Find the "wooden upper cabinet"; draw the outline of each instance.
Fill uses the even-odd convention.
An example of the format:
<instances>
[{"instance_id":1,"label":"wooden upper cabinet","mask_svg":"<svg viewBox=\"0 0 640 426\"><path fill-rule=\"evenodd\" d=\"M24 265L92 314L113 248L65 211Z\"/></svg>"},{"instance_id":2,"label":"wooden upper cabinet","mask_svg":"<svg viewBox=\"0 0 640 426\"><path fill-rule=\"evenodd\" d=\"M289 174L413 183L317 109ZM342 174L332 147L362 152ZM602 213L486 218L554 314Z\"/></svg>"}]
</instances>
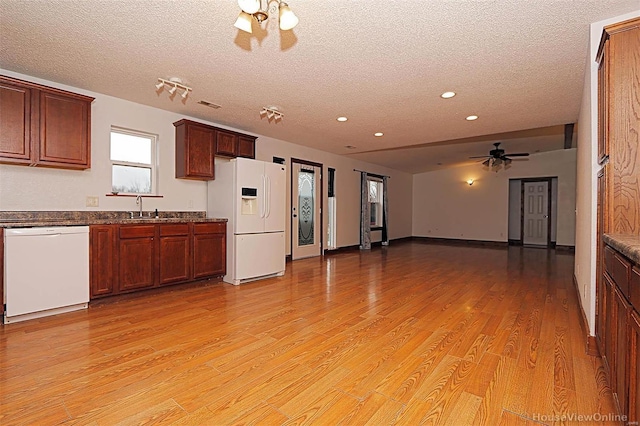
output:
<instances>
[{"instance_id":1,"label":"wooden upper cabinet","mask_svg":"<svg viewBox=\"0 0 640 426\"><path fill-rule=\"evenodd\" d=\"M38 163L43 165L75 167L82 169L90 167L90 103L82 99L62 95L45 91L40 91L40 104L39 127L40 131Z\"/></svg>"},{"instance_id":2,"label":"wooden upper cabinet","mask_svg":"<svg viewBox=\"0 0 640 426\"><path fill-rule=\"evenodd\" d=\"M606 183L606 203L607 215L604 226L605 232L618 234L633 235L640 235L640 179L634 178L640 175L640 118L638 114L640 110L640 98L637 94L640 82L640 17L605 27L597 58L600 62L598 81L598 110L599 114L598 160L603 161L608 157Z\"/></svg>"},{"instance_id":3,"label":"wooden upper cabinet","mask_svg":"<svg viewBox=\"0 0 640 426\"><path fill-rule=\"evenodd\" d=\"M249 136L239 136L238 141L237 156L240 157L255 159L255 142L256 138Z\"/></svg>"},{"instance_id":4,"label":"wooden upper cabinet","mask_svg":"<svg viewBox=\"0 0 640 426\"><path fill-rule=\"evenodd\" d=\"M202 180L213 180L215 177L214 165L215 157L214 151L215 147L215 130L210 126L187 120L181 120L174 123L176 130L175 144L176 144L175 164L176 178L180 178Z\"/></svg>"},{"instance_id":5,"label":"wooden upper cabinet","mask_svg":"<svg viewBox=\"0 0 640 426\"><path fill-rule=\"evenodd\" d=\"M238 136L236 133L218 129L216 132L216 154L221 156L232 157L237 157L237 148Z\"/></svg>"},{"instance_id":6,"label":"wooden upper cabinet","mask_svg":"<svg viewBox=\"0 0 640 426\"><path fill-rule=\"evenodd\" d=\"M3 162L22 163L28 165L32 163L31 144L31 89L10 82L0 77L0 117L0 160Z\"/></svg>"},{"instance_id":7,"label":"wooden upper cabinet","mask_svg":"<svg viewBox=\"0 0 640 426\"><path fill-rule=\"evenodd\" d=\"M90 153L91 103L94 98L7 77L0 75L0 107L2 111L0 115L0 162L7 163L73 169L90 169Z\"/></svg>"},{"instance_id":8,"label":"wooden upper cabinet","mask_svg":"<svg viewBox=\"0 0 640 426\"><path fill-rule=\"evenodd\" d=\"M607 127L608 123L607 116L608 94L608 68L607 63L609 55L608 54L608 44L606 40L601 49L600 55L598 59L599 66L598 71L598 152L597 157L599 164L603 163L607 157L609 152L608 143L608 131Z\"/></svg>"},{"instance_id":9,"label":"wooden upper cabinet","mask_svg":"<svg viewBox=\"0 0 640 426\"><path fill-rule=\"evenodd\" d=\"M239 157L255 158L255 137L184 119L174 123L176 130L176 178L180 178L204 180L212 180L216 177L214 171L215 155L230 158Z\"/></svg>"},{"instance_id":10,"label":"wooden upper cabinet","mask_svg":"<svg viewBox=\"0 0 640 426\"><path fill-rule=\"evenodd\" d=\"M255 142L256 138L248 135L245 135L230 131L218 129L216 131L216 155L232 158L238 157L255 158Z\"/></svg>"}]
</instances>

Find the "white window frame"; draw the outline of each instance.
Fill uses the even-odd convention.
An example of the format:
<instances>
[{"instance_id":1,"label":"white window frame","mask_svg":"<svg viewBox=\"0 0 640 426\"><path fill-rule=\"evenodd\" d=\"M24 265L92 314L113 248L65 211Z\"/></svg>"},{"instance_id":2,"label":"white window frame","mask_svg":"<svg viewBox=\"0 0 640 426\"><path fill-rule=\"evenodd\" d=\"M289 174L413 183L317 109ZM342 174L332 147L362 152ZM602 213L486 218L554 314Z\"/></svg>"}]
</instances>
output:
<instances>
[{"instance_id":1,"label":"white window frame","mask_svg":"<svg viewBox=\"0 0 640 426\"><path fill-rule=\"evenodd\" d=\"M150 175L151 177L151 187L149 193L127 192L119 192L120 194L137 195L157 195L157 143L158 137L156 134L135 130L115 126L111 126L109 137L109 155L111 166L111 181L110 185L113 191L113 166L136 167L147 168L151 169ZM151 152L150 159L151 163L141 163L116 160L111 159L111 133L115 133L145 138L151 140L150 147Z\"/></svg>"},{"instance_id":2,"label":"white window frame","mask_svg":"<svg viewBox=\"0 0 640 426\"><path fill-rule=\"evenodd\" d=\"M370 229L379 229L383 227L383 204L384 206L383 180L377 177L367 176L368 193L370 208L370 213L374 211L376 216L375 221L370 221ZM372 200L371 196L370 187L373 183L377 186L376 195L376 199Z\"/></svg>"}]
</instances>

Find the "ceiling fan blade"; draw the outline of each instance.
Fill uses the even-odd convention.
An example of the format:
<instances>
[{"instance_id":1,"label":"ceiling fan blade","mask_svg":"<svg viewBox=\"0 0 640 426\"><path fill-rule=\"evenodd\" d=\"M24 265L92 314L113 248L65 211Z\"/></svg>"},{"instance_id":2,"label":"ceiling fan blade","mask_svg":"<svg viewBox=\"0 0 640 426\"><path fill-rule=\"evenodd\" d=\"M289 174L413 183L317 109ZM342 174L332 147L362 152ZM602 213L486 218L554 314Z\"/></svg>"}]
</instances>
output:
<instances>
[{"instance_id":1,"label":"ceiling fan blade","mask_svg":"<svg viewBox=\"0 0 640 426\"><path fill-rule=\"evenodd\" d=\"M507 154L504 154L504 156L511 157L517 157L528 156L531 154L527 153L511 153Z\"/></svg>"},{"instance_id":2,"label":"ceiling fan blade","mask_svg":"<svg viewBox=\"0 0 640 426\"><path fill-rule=\"evenodd\" d=\"M470 159L483 158L491 158L491 156L483 155L485 156L475 156L469 157Z\"/></svg>"}]
</instances>

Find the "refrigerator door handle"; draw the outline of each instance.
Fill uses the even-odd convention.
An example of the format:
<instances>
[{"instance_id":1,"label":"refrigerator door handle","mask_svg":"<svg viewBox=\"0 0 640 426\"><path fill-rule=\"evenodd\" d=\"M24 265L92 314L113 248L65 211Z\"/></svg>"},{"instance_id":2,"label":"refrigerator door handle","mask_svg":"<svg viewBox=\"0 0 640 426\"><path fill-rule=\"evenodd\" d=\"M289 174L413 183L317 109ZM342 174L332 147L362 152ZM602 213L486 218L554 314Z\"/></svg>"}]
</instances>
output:
<instances>
[{"instance_id":1,"label":"refrigerator door handle","mask_svg":"<svg viewBox=\"0 0 640 426\"><path fill-rule=\"evenodd\" d=\"M260 197L263 199L258 201L262 201L260 207L260 217L264 219L266 211L265 201L265 197L264 193L266 188L266 180L264 175L261 175L262 192L262 196Z\"/></svg>"},{"instance_id":2,"label":"refrigerator door handle","mask_svg":"<svg viewBox=\"0 0 640 426\"><path fill-rule=\"evenodd\" d=\"M269 176L266 176L267 184L267 191L266 195L267 197L267 201L266 206L267 204L267 210L265 216L266 217L270 217L270 211L271 191L271 180Z\"/></svg>"}]
</instances>

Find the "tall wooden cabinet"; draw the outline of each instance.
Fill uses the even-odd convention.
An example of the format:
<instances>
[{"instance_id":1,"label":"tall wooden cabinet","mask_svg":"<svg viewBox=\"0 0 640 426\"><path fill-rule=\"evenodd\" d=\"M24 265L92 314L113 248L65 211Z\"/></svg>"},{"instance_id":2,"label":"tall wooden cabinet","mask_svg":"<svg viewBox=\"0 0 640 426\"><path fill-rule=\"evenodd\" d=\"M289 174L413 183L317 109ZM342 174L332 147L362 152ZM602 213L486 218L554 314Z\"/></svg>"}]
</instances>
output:
<instances>
[{"instance_id":1,"label":"tall wooden cabinet","mask_svg":"<svg viewBox=\"0 0 640 426\"><path fill-rule=\"evenodd\" d=\"M94 98L3 76L0 76L0 127L0 163L75 169L90 169L90 153L91 104Z\"/></svg>"},{"instance_id":2,"label":"tall wooden cabinet","mask_svg":"<svg viewBox=\"0 0 640 426\"><path fill-rule=\"evenodd\" d=\"M596 340L603 359L609 382L622 414L629 416L630 425L640 420L640 375L638 371L639 347L640 278L634 279L638 266L612 247L605 245L605 241L613 242L602 235L637 238L640 233L640 98L640 17L605 27L598 54L598 161L602 168L598 174L597 223L598 244L596 253L597 263L596 302Z\"/></svg>"}]
</instances>

